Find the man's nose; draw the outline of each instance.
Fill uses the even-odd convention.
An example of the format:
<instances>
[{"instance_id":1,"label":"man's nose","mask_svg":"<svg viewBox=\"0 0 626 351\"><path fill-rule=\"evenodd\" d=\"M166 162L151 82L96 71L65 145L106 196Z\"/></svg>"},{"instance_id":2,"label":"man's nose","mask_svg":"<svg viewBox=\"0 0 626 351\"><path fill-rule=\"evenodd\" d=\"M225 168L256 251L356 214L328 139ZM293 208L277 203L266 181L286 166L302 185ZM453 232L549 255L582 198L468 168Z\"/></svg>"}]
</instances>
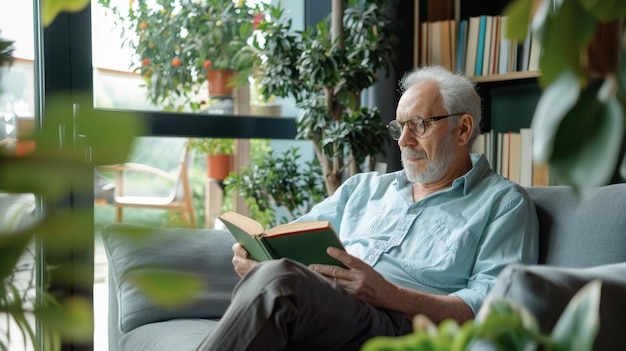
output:
<instances>
[{"instance_id":1,"label":"man's nose","mask_svg":"<svg viewBox=\"0 0 626 351\"><path fill-rule=\"evenodd\" d=\"M403 126L401 135L399 139L398 138L398 143L399 147L410 146L415 145L418 143L417 139L410 130L411 129L407 126Z\"/></svg>"}]
</instances>

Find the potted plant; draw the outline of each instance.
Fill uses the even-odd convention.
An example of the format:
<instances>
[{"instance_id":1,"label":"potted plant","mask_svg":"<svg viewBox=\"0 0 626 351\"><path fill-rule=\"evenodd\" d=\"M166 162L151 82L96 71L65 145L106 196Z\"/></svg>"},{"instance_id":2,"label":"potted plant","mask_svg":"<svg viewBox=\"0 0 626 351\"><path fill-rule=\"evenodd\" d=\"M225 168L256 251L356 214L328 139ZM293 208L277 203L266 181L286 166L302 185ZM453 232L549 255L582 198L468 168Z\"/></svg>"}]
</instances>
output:
<instances>
[{"instance_id":1,"label":"potted plant","mask_svg":"<svg viewBox=\"0 0 626 351\"><path fill-rule=\"evenodd\" d=\"M336 29L331 31L331 18L327 18L314 28L309 28L302 32L291 30L291 20L284 16L284 10L280 5L268 7L266 20L259 22L256 33L250 45L238 55L253 61L259 76L260 91L267 97L274 95L278 97L294 96L297 107L302 111L296 122L298 131L297 138L313 140L316 156L321 165L327 190L331 195L342 182L348 169L350 175L365 170L373 170L378 156L390 140L378 109L361 107L361 95L364 90L374 85L378 79L378 71L389 68L395 48L394 26L390 18L386 15L387 1L381 0L356 1L348 0L344 10L345 1L333 0L332 27Z\"/></svg>"},{"instance_id":2,"label":"potted plant","mask_svg":"<svg viewBox=\"0 0 626 351\"><path fill-rule=\"evenodd\" d=\"M231 174L223 181L227 192L235 191L244 196L244 200L251 211L251 216L268 228L279 224L288 222L308 212L314 204L322 200L326 195L319 163L316 159L311 162L299 162L300 156L297 148L292 148L280 154L275 154L273 150L267 150L251 162L250 166L242 169L236 174ZM276 218L277 209L285 210L288 214L280 218Z\"/></svg>"},{"instance_id":3,"label":"potted plant","mask_svg":"<svg viewBox=\"0 0 626 351\"><path fill-rule=\"evenodd\" d=\"M190 148L206 156L206 169L208 178L215 179L222 182L229 174L233 170L235 149L234 139L230 138L195 138L190 143Z\"/></svg>"},{"instance_id":4,"label":"potted plant","mask_svg":"<svg viewBox=\"0 0 626 351\"><path fill-rule=\"evenodd\" d=\"M167 109L181 110L186 106L194 110L200 109L207 98L194 99L198 94L203 83L211 78L216 80L208 82L209 96L216 98L231 96L233 87L238 83L245 83L251 66L236 55L247 43L262 15L260 7L245 1L219 0L158 0L154 1L142 0L130 0L128 8L118 8L109 0L98 0L104 7L110 9L116 17L116 22L133 35L124 42L134 49L138 59L134 63L134 69L140 73L148 90L148 97L153 104L164 104Z\"/></svg>"}]
</instances>

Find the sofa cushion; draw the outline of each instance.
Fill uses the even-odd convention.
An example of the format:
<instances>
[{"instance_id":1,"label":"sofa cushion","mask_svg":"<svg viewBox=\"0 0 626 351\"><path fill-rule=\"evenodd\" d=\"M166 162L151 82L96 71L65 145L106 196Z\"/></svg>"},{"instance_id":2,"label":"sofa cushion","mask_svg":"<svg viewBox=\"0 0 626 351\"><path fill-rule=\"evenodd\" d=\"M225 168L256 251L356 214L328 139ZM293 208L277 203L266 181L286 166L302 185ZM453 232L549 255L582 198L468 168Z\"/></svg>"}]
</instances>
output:
<instances>
[{"instance_id":1,"label":"sofa cushion","mask_svg":"<svg viewBox=\"0 0 626 351\"><path fill-rule=\"evenodd\" d=\"M552 330L566 306L577 291L590 281L597 279L602 279L600 310L600 329L594 345L594 350L614 350L623 349L623 330L622 325L626 310L626 262L583 269L560 268L551 266L537 265L533 266L511 265L504 269L499 276L490 294L490 298L497 297L507 298L524 306L537 318L542 332L548 333Z\"/></svg>"},{"instance_id":2,"label":"sofa cushion","mask_svg":"<svg viewBox=\"0 0 626 351\"><path fill-rule=\"evenodd\" d=\"M103 227L103 239L111 272L118 302L119 327L122 332L126 333L144 324L178 318L220 318L230 302L231 292L239 279L232 266L232 245L235 241L228 231L217 230L170 228L156 228L138 225L124 224L111 224ZM191 301L183 306L174 308L165 308L158 305L129 279L129 273L144 270L170 272L177 272L197 277L208 288L194 296Z\"/></svg>"},{"instance_id":3,"label":"sofa cushion","mask_svg":"<svg viewBox=\"0 0 626 351\"><path fill-rule=\"evenodd\" d=\"M204 338L214 327L218 322L214 320L194 319L181 319L170 321L151 323L138 327L130 332L123 335L120 339L119 345L121 350L134 350L167 351L175 350L180 351L195 350Z\"/></svg>"},{"instance_id":4,"label":"sofa cushion","mask_svg":"<svg viewBox=\"0 0 626 351\"><path fill-rule=\"evenodd\" d=\"M571 187L561 186L539 187L529 187L525 189L536 205L540 228L539 263L565 267L587 267L622 262L626 262L626 202L626 184L615 184L601 187L589 189L583 194L577 195Z\"/></svg>"}]
</instances>

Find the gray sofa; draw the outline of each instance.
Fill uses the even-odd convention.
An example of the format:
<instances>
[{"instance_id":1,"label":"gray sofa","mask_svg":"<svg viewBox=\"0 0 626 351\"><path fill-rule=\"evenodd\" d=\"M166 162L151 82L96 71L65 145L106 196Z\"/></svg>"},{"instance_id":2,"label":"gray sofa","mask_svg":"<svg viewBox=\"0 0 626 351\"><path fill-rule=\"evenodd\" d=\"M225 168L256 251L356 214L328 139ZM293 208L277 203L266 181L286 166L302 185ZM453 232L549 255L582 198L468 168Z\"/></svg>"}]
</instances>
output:
<instances>
[{"instance_id":1,"label":"gray sofa","mask_svg":"<svg viewBox=\"0 0 626 351\"><path fill-rule=\"evenodd\" d=\"M230 292L238 279L231 266L233 240L229 233L220 230L151 228L125 224L111 224L103 228L103 237L109 263L109 350L193 350L215 323L228 305ZM492 296L502 296L521 302L537 316L544 331L549 331L571 297L585 282L598 277L604 280L601 307L602 326L595 347L596 351L622 348L620 330L626 309L626 184L617 184L594 189L582 201L569 187L529 187L527 191L536 204L540 223L540 264L535 266L514 265L504 270L492 292ZM184 272L199 278L209 287L197 295L193 303L169 309L159 308L131 282L132 272L144 269Z\"/></svg>"}]
</instances>

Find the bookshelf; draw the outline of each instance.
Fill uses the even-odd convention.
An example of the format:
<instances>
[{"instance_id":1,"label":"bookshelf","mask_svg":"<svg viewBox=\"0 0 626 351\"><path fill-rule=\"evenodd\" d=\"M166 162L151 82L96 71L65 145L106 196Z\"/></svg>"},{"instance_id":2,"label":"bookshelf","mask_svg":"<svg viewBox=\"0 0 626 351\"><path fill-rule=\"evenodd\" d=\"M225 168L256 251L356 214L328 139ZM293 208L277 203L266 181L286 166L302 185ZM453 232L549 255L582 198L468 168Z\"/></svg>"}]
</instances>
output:
<instances>
[{"instance_id":1,"label":"bookshelf","mask_svg":"<svg viewBox=\"0 0 626 351\"><path fill-rule=\"evenodd\" d=\"M505 46L502 38L507 38L503 32L507 20L500 15L511 0L483 0L479 1L445 0L414 0L414 32L413 63L415 67L427 64L436 64L445 66L453 72L466 75L477 84L478 91L483 101L483 115L480 127L482 135L475 145L474 151L484 153L495 171L504 176L525 186L534 185L549 185L548 167L537 165L532 161L532 133L530 126L535 107L541 95L538 79L540 75L536 61L541 47L533 46L532 38L519 43L509 41ZM442 38L442 29L449 25L452 33L447 41L452 43L452 47L447 50L440 47L446 43ZM442 53L453 51L453 62L441 61ZM508 45L505 57L501 57L499 52Z\"/></svg>"}]
</instances>

